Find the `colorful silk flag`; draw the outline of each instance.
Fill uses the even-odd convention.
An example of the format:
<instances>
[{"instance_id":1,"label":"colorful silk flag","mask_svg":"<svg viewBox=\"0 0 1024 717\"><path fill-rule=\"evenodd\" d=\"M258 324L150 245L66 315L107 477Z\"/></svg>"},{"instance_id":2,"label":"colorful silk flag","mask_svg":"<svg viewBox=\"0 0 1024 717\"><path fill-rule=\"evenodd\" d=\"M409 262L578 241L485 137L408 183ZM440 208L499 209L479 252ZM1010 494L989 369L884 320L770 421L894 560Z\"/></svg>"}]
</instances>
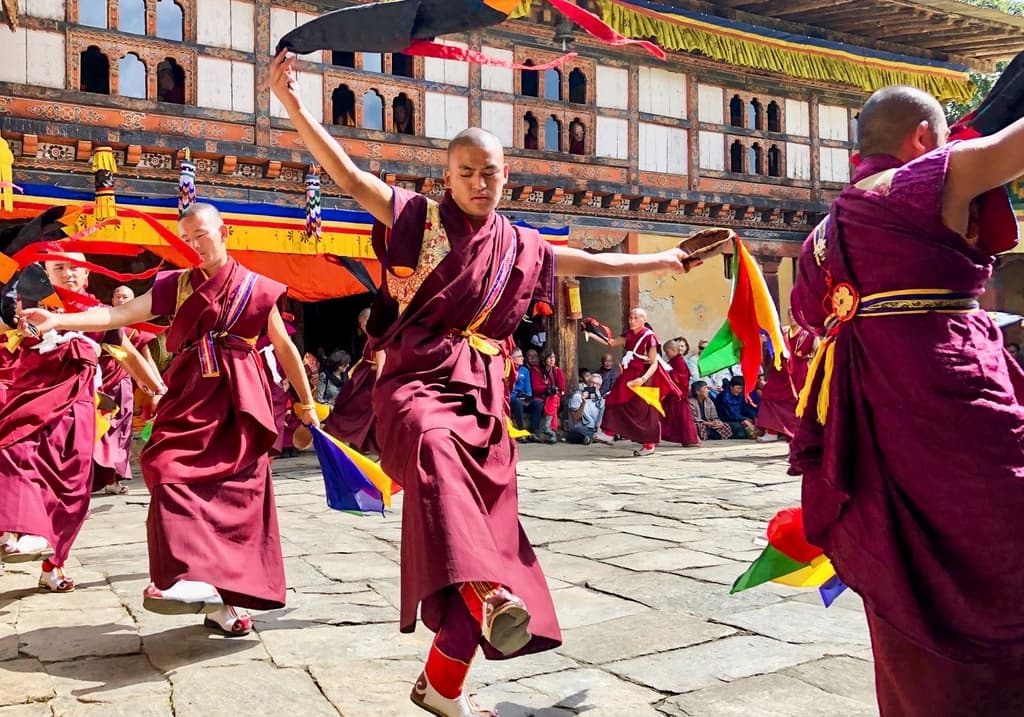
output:
<instances>
[{"instance_id":1,"label":"colorful silk flag","mask_svg":"<svg viewBox=\"0 0 1024 717\"><path fill-rule=\"evenodd\" d=\"M698 372L703 377L737 364L741 366L745 387L745 396L755 390L762 359L761 335L767 338L769 354L774 357L774 366L780 369L782 359L788 355L777 310L760 269L740 239L734 240L732 297L726 321L698 358Z\"/></svg>"},{"instance_id":2,"label":"colorful silk flag","mask_svg":"<svg viewBox=\"0 0 1024 717\"><path fill-rule=\"evenodd\" d=\"M393 490L392 481L377 464L318 428L311 426L314 446L324 478L328 505L335 510L360 514L373 513L383 513L385 507L390 507Z\"/></svg>"},{"instance_id":3,"label":"colorful silk flag","mask_svg":"<svg viewBox=\"0 0 1024 717\"><path fill-rule=\"evenodd\" d=\"M637 394L643 401L655 409L664 418L665 414L661 399L661 390L656 386L642 386L630 386L631 390Z\"/></svg>"},{"instance_id":4,"label":"colorful silk flag","mask_svg":"<svg viewBox=\"0 0 1024 717\"><path fill-rule=\"evenodd\" d=\"M797 507L779 511L769 524L767 530L768 544L762 553L734 583L729 593L736 593L770 581L793 587L818 588L824 604L827 608L846 588L835 572L830 560L824 554L822 549L809 543L806 539L803 526L802 508Z\"/></svg>"}]
</instances>

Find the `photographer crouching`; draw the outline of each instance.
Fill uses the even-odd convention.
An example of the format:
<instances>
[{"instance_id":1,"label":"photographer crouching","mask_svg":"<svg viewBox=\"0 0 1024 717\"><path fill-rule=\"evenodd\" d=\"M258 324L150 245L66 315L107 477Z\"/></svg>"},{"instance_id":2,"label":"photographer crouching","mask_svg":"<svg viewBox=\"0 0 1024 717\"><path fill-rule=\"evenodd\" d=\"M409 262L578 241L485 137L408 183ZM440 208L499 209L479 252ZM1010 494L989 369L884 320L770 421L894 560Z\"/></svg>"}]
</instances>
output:
<instances>
[{"instance_id":1,"label":"photographer crouching","mask_svg":"<svg viewBox=\"0 0 1024 717\"><path fill-rule=\"evenodd\" d=\"M589 375L584 386L573 394L569 402L569 426L566 437L567 442L571 443L589 445L600 423L604 409L604 398L601 394L602 378L601 374L595 372Z\"/></svg>"}]
</instances>

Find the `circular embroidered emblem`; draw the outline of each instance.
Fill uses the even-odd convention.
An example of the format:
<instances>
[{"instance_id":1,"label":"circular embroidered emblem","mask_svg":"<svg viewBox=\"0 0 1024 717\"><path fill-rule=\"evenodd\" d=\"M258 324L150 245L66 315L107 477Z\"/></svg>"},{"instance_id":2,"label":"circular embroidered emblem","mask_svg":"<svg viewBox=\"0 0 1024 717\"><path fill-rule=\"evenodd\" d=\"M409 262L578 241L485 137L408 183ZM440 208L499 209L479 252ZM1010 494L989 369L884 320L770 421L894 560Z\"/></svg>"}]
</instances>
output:
<instances>
[{"instance_id":1,"label":"circular embroidered emblem","mask_svg":"<svg viewBox=\"0 0 1024 717\"><path fill-rule=\"evenodd\" d=\"M840 283L833 288L831 294L832 314L840 321L849 321L856 313L859 301L859 296L856 289L851 285L847 283Z\"/></svg>"}]
</instances>

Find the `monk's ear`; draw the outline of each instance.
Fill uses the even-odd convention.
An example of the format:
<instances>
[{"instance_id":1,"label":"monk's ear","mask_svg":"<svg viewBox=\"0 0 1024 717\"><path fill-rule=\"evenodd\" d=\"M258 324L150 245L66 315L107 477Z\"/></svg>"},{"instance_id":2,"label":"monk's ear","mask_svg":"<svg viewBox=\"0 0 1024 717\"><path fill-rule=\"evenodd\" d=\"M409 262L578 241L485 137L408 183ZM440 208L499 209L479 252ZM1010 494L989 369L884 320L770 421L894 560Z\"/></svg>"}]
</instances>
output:
<instances>
[{"instance_id":1,"label":"monk's ear","mask_svg":"<svg viewBox=\"0 0 1024 717\"><path fill-rule=\"evenodd\" d=\"M451 189L451 183L450 181L451 175L450 169L446 167L443 174L444 183L446 189Z\"/></svg>"},{"instance_id":2,"label":"monk's ear","mask_svg":"<svg viewBox=\"0 0 1024 717\"><path fill-rule=\"evenodd\" d=\"M929 151L930 146L929 138L935 134L928 120L923 120L915 126L911 140L916 154L920 154Z\"/></svg>"},{"instance_id":3,"label":"monk's ear","mask_svg":"<svg viewBox=\"0 0 1024 717\"><path fill-rule=\"evenodd\" d=\"M506 181L508 180L510 172L510 164L507 162L503 162L503 175Z\"/></svg>"}]
</instances>

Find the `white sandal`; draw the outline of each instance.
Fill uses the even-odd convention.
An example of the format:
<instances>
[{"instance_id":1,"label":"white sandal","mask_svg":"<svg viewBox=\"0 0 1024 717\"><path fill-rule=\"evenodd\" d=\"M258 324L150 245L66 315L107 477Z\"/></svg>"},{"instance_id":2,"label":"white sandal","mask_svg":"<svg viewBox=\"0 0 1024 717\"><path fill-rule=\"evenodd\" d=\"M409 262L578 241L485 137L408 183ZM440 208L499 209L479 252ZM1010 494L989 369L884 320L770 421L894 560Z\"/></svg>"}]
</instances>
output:
<instances>
[{"instance_id":1,"label":"white sandal","mask_svg":"<svg viewBox=\"0 0 1024 717\"><path fill-rule=\"evenodd\" d=\"M6 563L18 563L38 561L51 557L55 552L44 537L25 534L14 540L12 533L5 533L6 539L0 546L0 559Z\"/></svg>"},{"instance_id":2,"label":"white sandal","mask_svg":"<svg viewBox=\"0 0 1024 717\"><path fill-rule=\"evenodd\" d=\"M38 588L58 593L68 593L74 591L75 587L75 581L66 575L61 567L56 567L51 571L42 571L38 583Z\"/></svg>"},{"instance_id":3,"label":"white sandal","mask_svg":"<svg viewBox=\"0 0 1024 717\"><path fill-rule=\"evenodd\" d=\"M222 607L206 616L204 620L204 626L218 630L227 637L238 637L250 634L252 627L252 618L248 615L240 615L233 606L223 605Z\"/></svg>"},{"instance_id":4,"label":"white sandal","mask_svg":"<svg viewBox=\"0 0 1024 717\"><path fill-rule=\"evenodd\" d=\"M143 607L151 612L167 615L200 614L209 614L223 607L223 600L215 588L207 583L197 581L181 580L166 590L160 590L151 582L144 590Z\"/></svg>"}]
</instances>

